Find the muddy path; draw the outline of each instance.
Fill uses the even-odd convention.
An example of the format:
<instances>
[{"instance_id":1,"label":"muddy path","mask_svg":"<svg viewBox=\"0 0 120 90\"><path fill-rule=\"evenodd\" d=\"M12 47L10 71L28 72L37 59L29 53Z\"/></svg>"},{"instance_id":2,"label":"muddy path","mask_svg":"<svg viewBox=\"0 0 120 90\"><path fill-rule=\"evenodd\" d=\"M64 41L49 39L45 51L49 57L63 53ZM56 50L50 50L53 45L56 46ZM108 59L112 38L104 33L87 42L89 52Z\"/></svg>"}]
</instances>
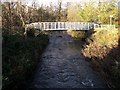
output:
<instances>
[{"instance_id":1,"label":"muddy path","mask_svg":"<svg viewBox=\"0 0 120 90\"><path fill-rule=\"evenodd\" d=\"M42 56L35 72L35 74L32 82L30 86L30 88L35 88L33 89L42 88L103 88L107 87L105 85L98 74L94 71L92 69L87 61L86 62L84 58L81 54L81 47L82 45L79 46L79 48L76 48L76 44L75 44L73 39L65 32L59 31L53 31L49 36L49 44Z\"/></svg>"}]
</instances>

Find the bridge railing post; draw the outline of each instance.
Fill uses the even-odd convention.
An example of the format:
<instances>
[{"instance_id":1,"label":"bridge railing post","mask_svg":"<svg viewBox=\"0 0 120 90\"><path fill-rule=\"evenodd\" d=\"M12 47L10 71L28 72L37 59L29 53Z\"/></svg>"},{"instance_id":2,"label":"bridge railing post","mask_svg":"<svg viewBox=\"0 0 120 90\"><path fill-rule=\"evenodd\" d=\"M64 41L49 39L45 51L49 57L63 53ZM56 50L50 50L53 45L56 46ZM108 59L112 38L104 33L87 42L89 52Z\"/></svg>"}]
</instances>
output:
<instances>
[{"instance_id":1,"label":"bridge railing post","mask_svg":"<svg viewBox=\"0 0 120 90\"><path fill-rule=\"evenodd\" d=\"M48 27L48 22L46 22L46 31Z\"/></svg>"},{"instance_id":2,"label":"bridge railing post","mask_svg":"<svg viewBox=\"0 0 120 90\"><path fill-rule=\"evenodd\" d=\"M62 22L62 29L64 29L64 22Z\"/></svg>"},{"instance_id":3,"label":"bridge railing post","mask_svg":"<svg viewBox=\"0 0 120 90\"><path fill-rule=\"evenodd\" d=\"M60 22L60 28L62 28L62 22Z\"/></svg>"},{"instance_id":4,"label":"bridge railing post","mask_svg":"<svg viewBox=\"0 0 120 90\"><path fill-rule=\"evenodd\" d=\"M51 28L53 31L53 22L51 22Z\"/></svg>"},{"instance_id":5,"label":"bridge railing post","mask_svg":"<svg viewBox=\"0 0 120 90\"><path fill-rule=\"evenodd\" d=\"M79 30L79 22L77 22L77 30Z\"/></svg>"},{"instance_id":6,"label":"bridge railing post","mask_svg":"<svg viewBox=\"0 0 120 90\"><path fill-rule=\"evenodd\" d=\"M65 27L68 31L68 22L65 22Z\"/></svg>"},{"instance_id":7,"label":"bridge railing post","mask_svg":"<svg viewBox=\"0 0 120 90\"><path fill-rule=\"evenodd\" d=\"M49 23L50 25L49 29L53 29L52 28L51 22Z\"/></svg>"},{"instance_id":8,"label":"bridge railing post","mask_svg":"<svg viewBox=\"0 0 120 90\"><path fill-rule=\"evenodd\" d=\"M53 22L53 25L55 31L55 22Z\"/></svg>"},{"instance_id":9,"label":"bridge railing post","mask_svg":"<svg viewBox=\"0 0 120 90\"><path fill-rule=\"evenodd\" d=\"M69 22L69 28L71 31L72 27L71 22Z\"/></svg>"},{"instance_id":10,"label":"bridge railing post","mask_svg":"<svg viewBox=\"0 0 120 90\"><path fill-rule=\"evenodd\" d=\"M41 24L41 30L45 30L43 28L43 21Z\"/></svg>"},{"instance_id":11,"label":"bridge railing post","mask_svg":"<svg viewBox=\"0 0 120 90\"><path fill-rule=\"evenodd\" d=\"M77 30L79 30L79 24L78 26L79 22L77 22Z\"/></svg>"},{"instance_id":12,"label":"bridge railing post","mask_svg":"<svg viewBox=\"0 0 120 90\"><path fill-rule=\"evenodd\" d=\"M64 29L66 29L65 24L65 22L63 22L64 24Z\"/></svg>"},{"instance_id":13,"label":"bridge railing post","mask_svg":"<svg viewBox=\"0 0 120 90\"><path fill-rule=\"evenodd\" d=\"M53 29L55 29L55 22L51 22L53 23Z\"/></svg>"},{"instance_id":14,"label":"bridge railing post","mask_svg":"<svg viewBox=\"0 0 120 90\"><path fill-rule=\"evenodd\" d=\"M69 26L71 31L72 30L72 26L70 21Z\"/></svg>"},{"instance_id":15,"label":"bridge railing post","mask_svg":"<svg viewBox=\"0 0 120 90\"><path fill-rule=\"evenodd\" d=\"M91 29L90 28L90 24L88 22L88 29L87 30Z\"/></svg>"},{"instance_id":16,"label":"bridge railing post","mask_svg":"<svg viewBox=\"0 0 120 90\"><path fill-rule=\"evenodd\" d=\"M48 30L49 28L49 22L47 22L47 26L46 26Z\"/></svg>"},{"instance_id":17,"label":"bridge railing post","mask_svg":"<svg viewBox=\"0 0 120 90\"><path fill-rule=\"evenodd\" d=\"M43 23L43 31L44 29L44 21Z\"/></svg>"},{"instance_id":18,"label":"bridge railing post","mask_svg":"<svg viewBox=\"0 0 120 90\"><path fill-rule=\"evenodd\" d=\"M38 23L39 27L39 30L41 30L41 23Z\"/></svg>"},{"instance_id":19,"label":"bridge railing post","mask_svg":"<svg viewBox=\"0 0 120 90\"><path fill-rule=\"evenodd\" d=\"M46 30L46 22L44 22L44 30Z\"/></svg>"},{"instance_id":20,"label":"bridge railing post","mask_svg":"<svg viewBox=\"0 0 120 90\"><path fill-rule=\"evenodd\" d=\"M54 29L56 29L56 21L54 24Z\"/></svg>"},{"instance_id":21,"label":"bridge railing post","mask_svg":"<svg viewBox=\"0 0 120 90\"><path fill-rule=\"evenodd\" d=\"M73 22L73 29L75 30L76 29L75 24L77 23Z\"/></svg>"},{"instance_id":22,"label":"bridge railing post","mask_svg":"<svg viewBox=\"0 0 120 90\"><path fill-rule=\"evenodd\" d=\"M61 21L60 23L60 27L62 30L63 26L63 23Z\"/></svg>"},{"instance_id":23,"label":"bridge railing post","mask_svg":"<svg viewBox=\"0 0 120 90\"><path fill-rule=\"evenodd\" d=\"M58 29L60 29L60 22L58 22Z\"/></svg>"},{"instance_id":24,"label":"bridge railing post","mask_svg":"<svg viewBox=\"0 0 120 90\"><path fill-rule=\"evenodd\" d=\"M52 31L54 28L54 22L50 22L52 23Z\"/></svg>"}]
</instances>

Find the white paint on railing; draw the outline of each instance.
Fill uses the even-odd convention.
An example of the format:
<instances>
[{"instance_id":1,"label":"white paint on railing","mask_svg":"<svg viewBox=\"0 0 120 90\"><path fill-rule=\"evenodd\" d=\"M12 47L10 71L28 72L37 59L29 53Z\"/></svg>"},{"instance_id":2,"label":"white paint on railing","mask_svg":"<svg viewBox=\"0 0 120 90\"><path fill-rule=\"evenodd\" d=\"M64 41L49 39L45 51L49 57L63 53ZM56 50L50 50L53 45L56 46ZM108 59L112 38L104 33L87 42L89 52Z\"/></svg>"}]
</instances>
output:
<instances>
[{"instance_id":1,"label":"white paint on railing","mask_svg":"<svg viewBox=\"0 0 120 90\"><path fill-rule=\"evenodd\" d=\"M104 24L98 25L99 24L94 24L94 28L110 28L115 29L115 25Z\"/></svg>"},{"instance_id":2,"label":"white paint on railing","mask_svg":"<svg viewBox=\"0 0 120 90\"><path fill-rule=\"evenodd\" d=\"M96 28L115 28L115 25L100 25L90 22L37 22L35 23L27 24L25 28L25 29L30 28L34 28L36 31L36 29L43 30L88 30Z\"/></svg>"},{"instance_id":3,"label":"white paint on railing","mask_svg":"<svg viewBox=\"0 0 120 90\"><path fill-rule=\"evenodd\" d=\"M69 30L67 29L72 30L86 30L93 29L89 26L93 24L94 23L86 22L35 22L37 23L33 23L26 25L28 28L31 28L43 30Z\"/></svg>"}]
</instances>

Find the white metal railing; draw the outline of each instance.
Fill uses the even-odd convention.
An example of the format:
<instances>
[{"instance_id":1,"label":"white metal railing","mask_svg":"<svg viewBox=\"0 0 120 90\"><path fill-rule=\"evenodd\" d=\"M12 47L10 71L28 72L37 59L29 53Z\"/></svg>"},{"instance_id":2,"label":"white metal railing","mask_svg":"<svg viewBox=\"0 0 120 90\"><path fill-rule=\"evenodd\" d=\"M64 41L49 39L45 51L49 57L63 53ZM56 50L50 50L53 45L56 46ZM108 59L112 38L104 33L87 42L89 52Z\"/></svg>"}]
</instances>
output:
<instances>
[{"instance_id":1,"label":"white metal railing","mask_svg":"<svg viewBox=\"0 0 120 90\"><path fill-rule=\"evenodd\" d=\"M90 22L37 22L35 23L27 24L25 28L26 31L28 28L34 28L36 31L36 29L43 30L88 30L96 28L115 28L115 25L110 25L106 24L100 25Z\"/></svg>"},{"instance_id":2,"label":"white metal railing","mask_svg":"<svg viewBox=\"0 0 120 90\"><path fill-rule=\"evenodd\" d=\"M101 28L115 28L115 25L101 25Z\"/></svg>"},{"instance_id":3,"label":"white metal railing","mask_svg":"<svg viewBox=\"0 0 120 90\"><path fill-rule=\"evenodd\" d=\"M42 30L89 30L94 28L93 25L93 23L89 22L38 22L34 23L28 24L26 26L26 30L28 28L32 28Z\"/></svg>"},{"instance_id":4,"label":"white metal railing","mask_svg":"<svg viewBox=\"0 0 120 90\"><path fill-rule=\"evenodd\" d=\"M98 25L99 24L94 24L94 28L110 28L115 29L115 25L104 24Z\"/></svg>"}]
</instances>

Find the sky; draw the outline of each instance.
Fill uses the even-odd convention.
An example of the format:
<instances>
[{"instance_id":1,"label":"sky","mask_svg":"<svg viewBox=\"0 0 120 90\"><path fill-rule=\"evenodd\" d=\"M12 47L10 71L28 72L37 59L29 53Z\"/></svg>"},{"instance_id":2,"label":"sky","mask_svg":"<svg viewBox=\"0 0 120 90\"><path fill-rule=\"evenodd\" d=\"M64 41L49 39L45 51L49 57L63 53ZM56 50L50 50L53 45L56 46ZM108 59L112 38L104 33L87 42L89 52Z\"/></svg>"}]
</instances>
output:
<instances>
[{"instance_id":1,"label":"sky","mask_svg":"<svg viewBox=\"0 0 120 90\"><path fill-rule=\"evenodd\" d=\"M30 5L34 2L35 2L39 5L41 5L41 4L49 6L51 2L53 5L57 5L58 1L59 0L0 0L3 2L16 1L20 1L24 2L28 5ZM83 2L89 2L91 0L62 0L62 4L65 5L67 1L68 2L78 2L76 3ZM98 2L99 0L92 0ZM102 2L103 1L107 1L105 0L100 0ZM120 0L116 0L119 1L120 1ZM108 1L110 0L106 0Z\"/></svg>"},{"instance_id":2,"label":"sky","mask_svg":"<svg viewBox=\"0 0 120 90\"><path fill-rule=\"evenodd\" d=\"M52 4L57 4L58 0L0 0L3 2L15 1L19 1L28 2L30 5L30 3L35 1L39 3L40 4L49 5L50 2L54 3ZM70 2L87 2L91 0L62 0L63 3ZM93 0L95 1L97 0ZM102 1L103 0L101 0L101 1Z\"/></svg>"},{"instance_id":3,"label":"sky","mask_svg":"<svg viewBox=\"0 0 120 90\"><path fill-rule=\"evenodd\" d=\"M58 5L58 0L0 0L3 2L8 2L15 1L13 2L19 1L24 2L26 5L31 6L32 3L35 2L36 2L37 6L41 6L42 4L48 6L50 5L50 3L54 6ZM78 2L76 3L83 2L89 2L91 0L62 0L62 7L64 7L65 6L67 2Z\"/></svg>"},{"instance_id":4,"label":"sky","mask_svg":"<svg viewBox=\"0 0 120 90\"><path fill-rule=\"evenodd\" d=\"M53 5L57 5L58 1L59 0L26 0L27 3L28 1L30 5L31 3L31 2L35 1L40 5L41 4L45 5L49 5L51 2ZM62 3L65 4L67 2L82 2L80 1L85 2L90 1L88 0L62 0Z\"/></svg>"}]
</instances>

